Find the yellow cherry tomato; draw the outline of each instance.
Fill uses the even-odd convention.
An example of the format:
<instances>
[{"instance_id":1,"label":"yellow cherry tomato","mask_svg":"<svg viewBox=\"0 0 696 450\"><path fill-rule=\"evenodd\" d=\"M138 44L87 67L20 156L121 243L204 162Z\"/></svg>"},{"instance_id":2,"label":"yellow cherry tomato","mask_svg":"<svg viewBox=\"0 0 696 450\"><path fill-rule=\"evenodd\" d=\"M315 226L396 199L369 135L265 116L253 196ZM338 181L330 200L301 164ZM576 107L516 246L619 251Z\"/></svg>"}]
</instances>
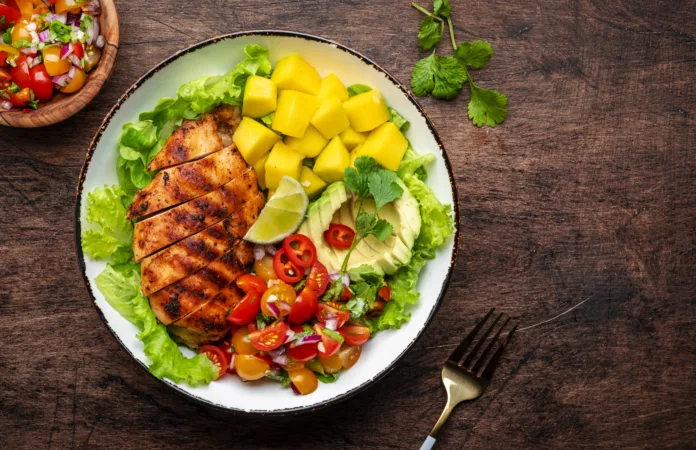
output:
<instances>
[{"instance_id":1,"label":"yellow cherry tomato","mask_svg":"<svg viewBox=\"0 0 696 450\"><path fill-rule=\"evenodd\" d=\"M18 7L23 18L29 19L35 12L34 2L31 0L16 0L17 7Z\"/></svg>"},{"instance_id":2,"label":"yellow cherry tomato","mask_svg":"<svg viewBox=\"0 0 696 450\"><path fill-rule=\"evenodd\" d=\"M316 358L323 368L325 373L332 374L339 372L343 367L343 362L339 355L337 354L325 358L323 357Z\"/></svg>"},{"instance_id":3,"label":"yellow cherry tomato","mask_svg":"<svg viewBox=\"0 0 696 450\"><path fill-rule=\"evenodd\" d=\"M338 353L338 357L341 359L344 369L347 369L353 366L357 362L360 357L361 353L361 346L349 346L344 343Z\"/></svg>"},{"instance_id":4,"label":"yellow cherry tomato","mask_svg":"<svg viewBox=\"0 0 696 450\"><path fill-rule=\"evenodd\" d=\"M61 92L69 94L74 93L81 89L84 85L86 83L87 77L86 73L80 69L77 69L72 79L68 85L64 87L59 89Z\"/></svg>"},{"instance_id":5,"label":"yellow cherry tomato","mask_svg":"<svg viewBox=\"0 0 696 450\"><path fill-rule=\"evenodd\" d=\"M80 5L74 0L57 0L55 4L55 12L59 14L65 12L74 14L79 13L81 9Z\"/></svg>"},{"instance_id":6,"label":"yellow cherry tomato","mask_svg":"<svg viewBox=\"0 0 696 450\"><path fill-rule=\"evenodd\" d=\"M293 384L301 394L305 395L313 392L317 389L318 383L316 375L309 369L304 368L299 370L290 372L288 374Z\"/></svg>"},{"instance_id":7,"label":"yellow cherry tomato","mask_svg":"<svg viewBox=\"0 0 696 450\"><path fill-rule=\"evenodd\" d=\"M247 327L245 326L240 328L232 334L231 342L234 347L236 353L240 355L253 355L259 352L253 347L248 337L249 332Z\"/></svg>"},{"instance_id":8,"label":"yellow cherry tomato","mask_svg":"<svg viewBox=\"0 0 696 450\"><path fill-rule=\"evenodd\" d=\"M289 315L290 311L296 300L296 293L293 287L285 283L281 282L267 289L264 293L261 300L261 309L264 314L271 317L284 317ZM274 304L278 310L279 314L275 314L268 306L269 302Z\"/></svg>"},{"instance_id":9,"label":"yellow cherry tomato","mask_svg":"<svg viewBox=\"0 0 696 450\"><path fill-rule=\"evenodd\" d=\"M27 27L29 23L27 19L22 19L14 26L11 34L12 42L23 40L31 42L32 41L32 37Z\"/></svg>"},{"instance_id":10,"label":"yellow cherry tomato","mask_svg":"<svg viewBox=\"0 0 696 450\"><path fill-rule=\"evenodd\" d=\"M236 354L234 363L237 374L244 380L250 381L253 380L257 380L264 377L266 372L270 369L269 364L265 361L253 355L246 355Z\"/></svg>"},{"instance_id":11,"label":"yellow cherry tomato","mask_svg":"<svg viewBox=\"0 0 696 450\"><path fill-rule=\"evenodd\" d=\"M69 59L60 60L61 47L56 45L45 47L42 51L45 68L49 75L53 77L66 73L70 70L71 66Z\"/></svg>"},{"instance_id":12,"label":"yellow cherry tomato","mask_svg":"<svg viewBox=\"0 0 696 450\"><path fill-rule=\"evenodd\" d=\"M254 266L256 273L264 282L268 282L270 280L275 280L278 278L273 267L273 257L266 255L260 260L255 262Z\"/></svg>"},{"instance_id":13,"label":"yellow cherry tomato","mask_svg":"<svg viewBox=\"0 0 696 450\"><path fill-rule=\"evenodd\" d=\"M289 357L288 364L282 365L280 366L288 372L292 372L306 368L303 362L295 361L294 359L290 358Z\"/></svg>"}]
</instances>

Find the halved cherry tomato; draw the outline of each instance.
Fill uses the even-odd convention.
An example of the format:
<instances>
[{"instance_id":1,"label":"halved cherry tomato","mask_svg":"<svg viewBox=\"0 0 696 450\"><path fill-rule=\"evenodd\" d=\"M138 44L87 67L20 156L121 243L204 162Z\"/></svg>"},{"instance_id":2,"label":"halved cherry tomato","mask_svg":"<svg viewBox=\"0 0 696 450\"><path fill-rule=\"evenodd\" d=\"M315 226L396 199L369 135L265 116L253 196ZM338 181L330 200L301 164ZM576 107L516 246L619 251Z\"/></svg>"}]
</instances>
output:
<instances>
[{"instance_id":1,"label":"halved cherry tomato","mask_svg":"<svg viewBox=\"0 0 696 450\"><path fill-rule=\"evenodd\" d=\"M27 61L26 55L22 54L15 58L15 67L10 68L13 82L17 84L21 89L27 88L31 88L31 78Z\"/></svg>"},{"instance_id":2,"label":"halved cherry tomato","mask_svg":"<svg viewBox=\"0 0 696 450\"><path fill-rule=\"evenodd\" d=\"M361 346L349 346L344 344L341 348L337 356L341 359L344 370L353 366L358 360L361 354Z\"/></svg>"},{"instance_id":3,"label":"halved cherry tomato","mask_svg":"<svg viewBox=\"0 0 696 450\"><path fill-rule=\"evenodd\" d=\"M261 310L266 316L277 318L289 315L296 300L297 295L293 287L285 283L279 283L272 286L265 291L261 300ZM276 307L273 311L269 305L272 304Z\"/></svg>"},{"instance_id":4,"label":"halved cherry tomato","mask_svg":"<svg viewBox=\"0 0 696 450\"><path fill-rule=\"evenodd\" d=\"M87 75L84 71L80 69L76 69L75 73L72 79L66 86L59 88L60 92L67 93L74 93L78 91L83 87L87 80Z\"/></svg>"},{"instance_id":5,"label":"halved cherry tomato","mask_svg":"<svg viewBox=\"0 0 696 450\"><path fill-rule=\"evenodd\" d=\"M226 371L227 373L234 374L236 373L232 365L234 352L232 352L231 345L231 339L228 337L219 342L217 346L221 349L227 358L228 364Z\"/></svg>"},{"instance_id":6,"label":"halved cherry tomato","mask_svg":"<svg viewBox=\"0 0 696 450\"><path fill-rule=\"evenodd\" d=\"M328 272L325 266L321 262L317 261L312 265L312 267L306 281L307 286L314 290L317 296L321 296L326 291L328 284Z\"/></svg>"},{"instance_id":7,"label":"halved cherry tomato","mask_svg":"<svg viewBox=\"0 0 696 450\"><path fill-rule=\"evenodd\" d=\"M305 395L313 392L317 389L318 383L317 377L311 370L303 368L304 369L289 372L289 376L294 386L300 394Z\"/></svg>"},{"instance_id":8,"label":"halved cherry tomato","mask_svg":"<svg viewBox=\"0 0 696 450\"><path fill-rule=\"evenodd\" d=\"M274 256L273 263L275 272L279 279L287 283L293 284L298 282L303 278L304 271L292 262L287 255L284 249L280 249Z\"/></svg>"},{"instance_id":9,"label":"halved cherry tomato","mask_svg":"<svg viewBox=\"0 0 696 450\"><path fill-rule=\"evenodd\" d=\"M250 381L253 380L257 380L264 377L266 372L270 369L270 365L265 360L253 355L241 355L239 354L235 356L235 368L238 375L244 380Z\"/></svg>"},{"instance_id":10,"label":"halved cherry tomato","mask_svg":"<svg viewBox=\"0 0 696 450\"><path fill-rule=\"evenodd\" d=\"M310 343L302 345L296 346L293 341L287 347L287 352L290 357L297 361L302 362L306 362L317 357L318 351L317 347L319 343Z\"/></svg>"},{"instance_id":11,"label":"halved cherry tomato","mask_svg":"<svg viewBox=\"0 0 696 450\"><path fill-rule=\"evenodd\" d=\"M280 322L275 325L264 328L251 333L250 337L252 345L257 349L261 351L268 351L273 350L283 345L286 338L286 334L288 327L285 322Z\"/></svg>"},{"instance_id":12,"label":"halved cherry tomato","mask_svg":"<svg viewBox=\"0 0 696 450\"><path fill-rule=\"evenodd\" d=\"M333 319L337 320L337 328L341 328L349 319L350 315L349 311L345 310L340 310L327 305L321 302L318 306L316 316L322 324L325 324L327 320L331 320Z\"/></svg>"},{"instance_id":13,"label":"halved cherry tomato","mask_svg":"<svg viewBox=\"0 0 696 450\"><path fill-rule=\"evenodd\" d=\"M12 42L23 41L27 41L31 42L32 38L31 34L28 29L29 21L24 19L20 19L14 26L12 30L11 35Z\"/></svg>"},{"instance_id":14,"label":"halved cherry tomato","mask_svg":"<svg viewBox=\"0 0 696 450\"><path fill-rule=\"evenodd\" d=\"M390 286L386 285L382 287L381 287L378 292L378 296L382 298L384 301L389 302L391 299L392 291Z\"/></svg>"},{"instance_id":15,"label":"halved cherry tomato","mask_svg":"<svg viewBox=\"0 0 696 450\"><path fill-rule=\"evenodd\" d=\"M235 307L231 313L227 318L228 321L238 325L245 325L253 322L261 309L261 294L253 288L252 287Z\"/></svg>"},{"instance_id":16,"label":"halved cherry tomato","mask_svg":"<svg viewBox=\"0 0 696 450\"><path fill-rule=\"evenodd\" d=\"M316 260L316 248L312 241L307 236L300 234L294 234L287 237L283 242L283 248L290 261L300 268L309 268Z\"/></svg>"},{"instance_id":17,"label":"halved cherry tomato","mask_svg":"<svg viewBox=\"0 0 696 450\"><path fill-rule=\"evenodd\" d=\"M21 16L21 14L19 10L8 5L0 3L0 17L4 17L4 21L0 19L1 24L0 29L6 29L10 24L18 22Z\"/></svg>"},{"instance_id":18,"label":"halved cherry tomato","mask_svg":"<svg viewBox=\"0 0 696 450\"><path fill-rule=\"evenodd\" d=\"M84 56L84 49L81 42L77 42L73 44L73 54L74 54L79 58L83 58Z\"/></svg>"},{"instance_id":19,"label":"halved cherry tomato","mask_svg":"<svg viewBox=\"0 0 696 450\"><path fill-rule=\"evenodd\" d=\"M374 302L374 303L372 308L368 311L367 315L374 315L379 314L383 311L385 306L385 302L383 300L379 299Z\"/></svg>"},{"instance_id":20,"label":"halved cherry tomato","mask_svg":"<svg viewBox=\"0 0 696 450\"><path fill-rule=\"evenodd\" d=\"M304 288L297 297L288 316L288 322L292 324L301 324L307 321L316 314L318 306L318 299L316 293L309 286L305 286Z\"/></svg>"},{"instance_id":21,"label":"halved cherry tomato","mask_svg":"<svg viewBox=\"0 0 696 450\"><path fill-rule=\"evenodd\" d=\"M262 293L267 289L267 284L259 277L255 275L251 274L244 274L236 279L236 284L244 293L249 292L250 289L255 289L257 292Z\"/></svg>"},{"instance_id":22,"label":"halved cherry tomato","mask_svg":"<svg viewBox=\"0 0 696 450\"><path fill-rule=\"evenodd\" d=\"M298 361L292 358L288 358L288 360L287 364L284 364L280 366L288 372L290 372L300 370L305 368L304 362L302 362Z\"/></svg>"},{"instance_id":23,"label":"halved cherry tomato","mask_svg":"<svg viewBox=\"0 0 696 450\"><path fill-rule=\"evenodd\" d=\"M254 263L254 268L257 276L261 278L265 282L278 279L278 277L275 272L273 263L274 261L273 256L265 255L262 259Z\"/></svg>"},{"instance_id":24,"label":"halved cherry tomato","mask_svg":"<svg viewBox=\"0 0 696 450\"><path fill-rule=\"evenodd\" d=\"M23 107L27 105L31 100L32 93L30 88L25 88L14 94L12 93L9 94L9 100L12 105L18 107Z\"/></svg>"},{"instance_id":25,"label":"halved cherry tomato","mask_svg":"<svg viewBox=\"0 0 696 450\"><path fill-rule=\"evenodd\" d=\"M361 326L355 325L348 325L339 328L338 331L343 337L346 344L350 346L356 346L364 344L368 340L370 336L370 332L369 328Z\"/></svg>"},{"instance_id":26,"label":"halved cherry tomato","mask_svg":"<svg viewBox=\"0 0 696 450\"><path fill-rule=\"evenodd\" d=\"M8 66L7 59L9 55L10 54L6 51L0 51L0 68L3 68Z\"/></svg>"},{"instance_id":27,"label":"halved cherry tomato","mask_svg":"<svg viewBox=\"0 0 696 450\"><path fill-rule=\"evenodd\" d=\"M321 341L317 347L318 352L318 356L322 358L326 358L337 354L340 348L341 344L340 342L332 338L323 332L325 328L323 324L317 323L314 327L315 332L321 335Z\"/></svg>"},{"instance_id":28,"label":"halved cherry tomato","mask_svg":"<svg viewBox=\"0 0 696 450\"><path fill-rule=\"evenodd\" d=\"M10 71L6 68L0 67L0 89L4 89L10 86L12 78Z\"/></svg>"},{"instance_id":29,"label":"halved cherry tomato","mask_svg":"<svg viewBox=\"0 0 696 450\"><path fill-rule=\"evenodd\" d=\"M46 71L44 64L39 64L30 68L31 83L31 87L37 100L44 102L51 99L53 91L53 84L52 79Z\"/></svg>"},{"instance_id":30,"label":"halved cherry tomato","mask_svg":"<svg viewBox=\"0 0 696 450\"><path fill-rule=\"evenodd\" d=\"M217 378L221 377L226 371L229 366L229 362L226 357L224 353L221 349L216 346L212 345L204 345L198 348L198 353L202 353L206 355L213 363L217 367L219 371Z\"/></svg>"},{"instance_id":31,"label":"halved cherry tomato","mask_svg":"<svg viewBox=\"0 0 696 450\"><path fill-rule=\"evenodd\" d=\"M76 14L76 13L80 12L81 8L79 3L74 0L57 0L55 3L55 12L58 14L65 12Z\"/></svg>"},{"instance_id":32,"label":"halved cherry tomato","mask_svg":"<svg viewBox=\"0 0 696 450\"><path fill-rule=\"evenodd\" d=\"M339 355L338 354L325 357L318 357L317 360L322 367L325 373L329 374L333 374L339 372L343 367L343 362Z\"/></svg>"},{"instance_id":33,"label":"halved cherry tomato","mask_svg":"<svg viewBox=\"0 0 696 450\"><path fill-rule=\"evenodd\" d=\"M334 247L339 248L348 248L352 245L355 233L351 228L345 225L332 223L324 233L324 237L327 242Z\"/></svg>"},{"instance_id":34,"label":"halved cherry tomato","mask_svg":"<svg viewBox=\"0 0 696 450\"><path fill-rule=\"evenodd\" d=\"M231 343L235 350L234 350L237 354L248 355L253 355L259 352L251 345L249 335L253 331L248 327L241 327L232 334Z\"/></svg>"}]
</instances>

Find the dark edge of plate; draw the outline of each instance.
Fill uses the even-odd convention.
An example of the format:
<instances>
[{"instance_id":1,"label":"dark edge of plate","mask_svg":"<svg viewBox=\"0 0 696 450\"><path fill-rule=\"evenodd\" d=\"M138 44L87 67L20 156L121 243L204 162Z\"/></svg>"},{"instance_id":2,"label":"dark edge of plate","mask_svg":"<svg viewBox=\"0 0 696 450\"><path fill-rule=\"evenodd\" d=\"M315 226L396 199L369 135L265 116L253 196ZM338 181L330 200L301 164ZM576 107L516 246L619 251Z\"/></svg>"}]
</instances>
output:
<instances>
[{"instance_id":1,"label":"dark edge of plate","mask_svg":"<svg viewBox=\"0 0 696 450\"><path fill-rule=\"evenodd\" d=\"M459 212L458 195L451 164L446 152L440 135L420 104L410 92L392 74L370 59L356 51L335 41L306 33L278 30L252 30L222 35L199 42L177 52L159 63L138 79L118 100L106 116L92 140L82 169L78 181L76 196L74 225L78 263L89 295L103 323L111 335L125 352L153 377L186 398L214 410L228 413L249 414L260 416L271 416L289 415L310 412L336 404L353 396L373 385L390 373L421 336L439 308L452 277L459 246ZM87 276L85 262L81 244L81 226L80 221L83 185L91 158L103 133L113 117L124 102L146 81L159 71L183 55L223 40L232 39L248 36L278 36L299 38L329 44L358 58L379 71L406 95L425 120L439 147L447 169L454 202L452 206L455 227L453 249L446 279L440 291L436 302L423 327L402 353L397 356L391 364L374 377L355 388L333 398L314 405L276 410L247 410L228 407L202 399L182 389L173 382L155 377L144 363L138 360L128 349L109 325L101 309L98 307Z\"/></svg>"}]
</instances>

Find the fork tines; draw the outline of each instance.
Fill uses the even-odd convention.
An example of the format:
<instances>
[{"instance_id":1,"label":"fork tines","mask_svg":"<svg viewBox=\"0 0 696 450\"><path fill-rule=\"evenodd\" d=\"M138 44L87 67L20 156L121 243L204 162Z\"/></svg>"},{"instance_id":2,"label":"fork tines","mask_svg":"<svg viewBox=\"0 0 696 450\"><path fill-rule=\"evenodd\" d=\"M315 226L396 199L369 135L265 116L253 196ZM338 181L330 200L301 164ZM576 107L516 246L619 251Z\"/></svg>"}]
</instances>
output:
<instances>
[{"instance_id":1,"label":"fork tines","mask_svg":"<svg viewBox=\"0 0 696 450\"><path fill-rule=\"evenodd\" d=\"M491 323L490 319L493 315L495 308L492 308L487 314L465 338L457 348L451 354L448 362L455 364L467 370L473 375L490 380L497 365L499 359L518 326L516 322L510 328L511 318L502 313L498 314ZM506 328L510 329L501 340L501 336ZM495 353L488 359L489 354L496 347ZM488 336L498 327L492 338ZM487 341L488 343L482 352L480 350ZM480 332L488 322L485 330L481 335ZM504 321L499 325L504 317Z\"/></svg>"}]
</instances>

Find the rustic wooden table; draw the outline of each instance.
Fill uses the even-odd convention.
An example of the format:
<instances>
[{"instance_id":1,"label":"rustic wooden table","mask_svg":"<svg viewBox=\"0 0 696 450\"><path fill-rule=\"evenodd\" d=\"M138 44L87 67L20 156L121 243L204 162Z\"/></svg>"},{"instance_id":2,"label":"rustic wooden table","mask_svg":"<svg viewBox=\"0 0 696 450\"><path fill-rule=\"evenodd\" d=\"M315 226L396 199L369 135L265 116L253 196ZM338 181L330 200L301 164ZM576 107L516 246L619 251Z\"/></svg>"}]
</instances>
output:
<instances>
[{"instance_id":1,"label":"rustic wooden table","mask_svg":"<svg viewBox=\"0 0 696 450\"><path fill-rule=\"evenodd\" d=\"M459 408L441 433L440 448L688 448L696 441L696 122L696 1L453 1L458 40L489 39L497 53L476 81L509 94L510 115L503 127L478 129L465 118L467 94L452 102L422 100L443 137L457 176L462 239L455 275L442 307L423 337L387 379L345 403L317 413L288 418L215 417L170 391L135 365L107 333L89 300L77 267L73 229L74 191L87 146L105 114L123 91L156 62L196 41L227 32L273 28L302 31L335 39L373 58L405 82L420 55L415 37L420 15L405 1L200 1L183 3L120 1L121 45L114 74L94 103L65 123L37 130L0 129L0 293L0 432L5 448L389 448L417 448L438 416L446 398L438 376L442 362L474 320L495 304L520 319L522 326L489 391L480 400Z\"/></svg>"}]
</instances>

